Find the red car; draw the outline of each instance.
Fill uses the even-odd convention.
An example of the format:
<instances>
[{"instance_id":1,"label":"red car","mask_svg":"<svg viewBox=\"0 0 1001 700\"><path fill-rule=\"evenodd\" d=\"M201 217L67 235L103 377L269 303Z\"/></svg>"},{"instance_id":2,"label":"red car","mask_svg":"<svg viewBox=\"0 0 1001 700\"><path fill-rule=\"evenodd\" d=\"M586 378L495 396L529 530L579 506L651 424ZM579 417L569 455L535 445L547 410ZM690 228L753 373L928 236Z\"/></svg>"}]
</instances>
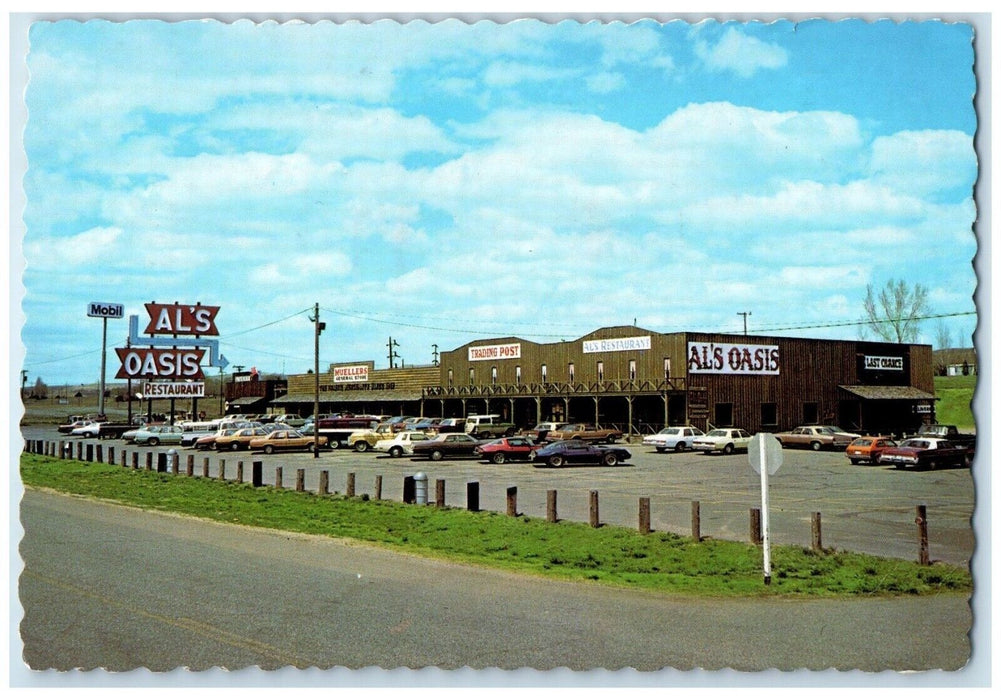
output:
<instances>
[{"instance_id":1,"label":"red car","mask_svg":"<svg viewBox=\"0 0 1001 700\"><path fill-rule=\"evenodd\" d=\"M520 436L500 438L477 446L474 450L474 455L484 459L488 459L496 464L501 464L510 459L523 460L530 460L535 445L530 439Z\"/></svg>"},{"instance_id":2,"label":"red car","mask_svg":"<svg viewBox=\"0 0 1001 700\"><path fill-rule=\"evenodd\" d=\"M895 447L884 449L878 459L878 464L893 464L897 469L908 468L935 469L941 467L969 467L972 463L974 452L973 448L955 445L949 441L935 438L911 438L900 443Z\"/></svg>"}]
</instances>

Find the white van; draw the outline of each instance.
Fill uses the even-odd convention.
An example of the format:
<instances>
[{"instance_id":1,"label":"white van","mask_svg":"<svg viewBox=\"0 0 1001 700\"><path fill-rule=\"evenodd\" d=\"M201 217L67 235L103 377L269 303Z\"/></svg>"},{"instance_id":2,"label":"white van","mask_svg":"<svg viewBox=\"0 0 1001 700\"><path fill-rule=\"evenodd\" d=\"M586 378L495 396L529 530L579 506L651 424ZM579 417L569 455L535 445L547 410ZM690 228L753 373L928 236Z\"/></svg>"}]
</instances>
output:
<instances>
[{"instance_id":1,"label":"white van","mask_svg":"<svg viewBox=\"0 0 1001 700\"><path fill-rule=\"evenodd\" d=\"M181 447L190 447L194 446L195 441L201 437L214 434L218 431L220 424L219 420L201 422L195 421L182 422L181 426L183 431L181 441Z\"/></svg>"}]
</instances>

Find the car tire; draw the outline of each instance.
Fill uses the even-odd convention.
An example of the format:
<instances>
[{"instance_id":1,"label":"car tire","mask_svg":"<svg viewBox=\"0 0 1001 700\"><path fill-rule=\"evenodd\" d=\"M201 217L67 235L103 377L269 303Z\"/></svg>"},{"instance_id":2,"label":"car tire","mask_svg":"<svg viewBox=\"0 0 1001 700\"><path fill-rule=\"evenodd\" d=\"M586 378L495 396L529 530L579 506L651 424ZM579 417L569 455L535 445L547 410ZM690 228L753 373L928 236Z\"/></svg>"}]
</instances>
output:
<instances>
[{"instance_id":1,"label":"car tire","mask_svg":"<svg viewBox=\"0 0 1001 700\"><path fill-rule=\"evenodd\" d=\"M429 456L432 461L440 461L443 457L443 453L439 450L432 450Z\"/></svg>"},{"instance_id":2,"label":"car tire","mask_svg":"<svg viewBox=\"0 0 1001 700\"><path fill-rule=\"evenodd\" d=\"M860 459L852 458L850 458L850 463L853 465L858 465L861 461Z\"/></svg>"},{"instance_id":3,"label":"car tire","mask_svg":"<svg viewBox=\"0 0 1001 700\"><path fill-rule=\"evenodd\" d=\"M273 454L275 450L274 446L269 444L264 447L264 452L269 455Z\"/></svg>"},{"instance_id":4,"label":"car tire","mask_svg":"<svg viewBox=\"0 0 1001 700\"><path fill-rule=\"evenodd\" d=\"M687 448L686 444L682 441L679 442L675 444L675 452L682 452L686 450Z\"/></svg>"},{"instance_id":5,"label":"car tire","mask_svg":"<svg viewBox=\"0 0 1001 700\"><path fill-rule=\"evenodd\" d=\"M618 464L618 456L611 452L609 452L602 456L602 463L606 466L614 466Z\"/></svg>"},{"instance_id":6,"label":"car tire","mask_svg":"<svg viewBox=\"0 0 1001 700\"><path fill-rule=\"evenodd\" d=\"M209 445L209 449L214 451L218 450L218 445L214 442Z\"/></svg>"},{"instance_id":7,"label":"car tire","mask_svg":"<svg viewBox=\"0 0 1001 700\"><path fill-rule=\"evenodd\" d=\"M402 448L398 447L399 446L395 446L389 449L389 455L394 458L401 457L403 453Z\"/></svg>"},{"instance_id":8,"label":"car tire","mask_svg":"<svg viewBox=\"0 0 1001 700\"><path fill-rule=\"evenodd\" d=\"M666 448L664 447L657 447L655 448L657 453L662 453L666 452Z\"/></svg>"},{"instance_id":9,"label":"car tire","mask_svg":"<svg viewBox=\"0 0 1001 700\"><path fill-rule=\"evenodd\" d=\"M360 440L355 443L354 447L355 451L360 452L367 452L370 446L365 440Z\"/></svg>"},{"instance_id":10,"label":"car tire","mask_svg":"<svg viewBox=\"0 0 1001 700\"><path fill-rule=\"evenodd\" d=\"M235 441L230 444L230 450L235 452L241 449L241 444L237 441Z\"/></svg>"},{"instance_id":11,"label":"car tire","mask_svg":"<svg viewBox=\"0 0 1001 700\"><path fill-rule=\"evenodd\" d=\"M549 466L554 467L562 467L564 463L563 457L559 455L553 455L548 458L548 462Z\"/></svg>"},{"instance_id":12,"label":"car tire","mask_svg":"<svg viewBox=\"0 0 1001 700\"><path fill-rule=\"evenodd\" d=\"M154 437L148 440L148 445L154 447L158 445L159 443L159 439Z\"/></svg>"},{"instance_id":13,"label":"car tire","mask_svg":"<svg viewBox=\"0 0 1001 700\"><path fill-rule=\"evenodd\" d=\"M339 449L340 445L339 441L335 439L328 440L327 447L333 450Z\"/></svg>"},{"instance_id":14,"label":"car tire","mask_svg":"<svg viewBox=\"0 0 1001 700\"><path fill-rule=\"evenodd\" d=\"M536 457L536 453L533 449L528 456L528 460L534 462Z\"/></svg>"},{"instance_id":15,"label":"car tire","mask_svg":"<svg viewBox=\"0 0 1001 700\"><path fill-rule=\"evenodd\" d=\"M816 452L821 450L821 443L814 441L815 442L811 442L810 446L811 450Z\"/></svg>"},{"instance_id":16,"label":"car tire","mask_svg":"<svg viewBox=\"0 0 1001 700\"><path fill-rule=\"evenodd\" d=\"M505 454L501 452L498 452L493 454L491 459L494 464L501 464L505 463L506 459Z\"/></svg>"},{"instance_id":17,"label":"car tire","mask_svg":"<svg viewBox=\"0 0 1001 700\"><path fill-rule=\"evenodd\" d=\"M311 442L306 444L306 453L310 453L314 451L314 443Z\"/></svg>"},{"instance_id":18,"label":"car tire","mask_svg":"<svg viewBox=\"0 0 1001 700\"><path fill-rule=\"evenodd\" d=\"M734 445L732 444L727 444L723 449L722 451L724 455L729 455L733 453L734 449Z\"/></svg>"}]
</instances>

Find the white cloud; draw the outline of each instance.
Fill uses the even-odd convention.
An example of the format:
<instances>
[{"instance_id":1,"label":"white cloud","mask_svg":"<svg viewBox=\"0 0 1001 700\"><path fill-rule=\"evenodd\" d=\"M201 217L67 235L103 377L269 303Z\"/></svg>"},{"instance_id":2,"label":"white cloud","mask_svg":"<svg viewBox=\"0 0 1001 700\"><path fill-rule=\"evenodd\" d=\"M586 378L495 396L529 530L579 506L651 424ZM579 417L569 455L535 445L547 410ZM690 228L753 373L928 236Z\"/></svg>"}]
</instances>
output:
<instances>
[{"instance_id":1,"label":"white cloud","mask_svg":"<svg viewBox=\"0 0 1001 700\"><path fill-rule=\"evenodd\" d=\"M966 188L972 197L972 185L977 172L977 157L971 136L957 131L928 131L919 132L909 131L878 138L873 142L870 167L872 180L918 196L931 195L956 188Z\"/></svg>"},{"instance_id":2,"label":"white cloud","mask_svg":"<svg viewBox=\"0 0 1001 700\"><path fill-rule=\"evenodd\" d=\"M784 67L788 60L788 54L784 48L772 43L768 43L747 35L731 26L716 44L711 46L706 41L698 40L695 45L696 53L710 70L721 72L730 71L743 78L751 78L759 69L774 69Z\"/></svg>"},{"instance_id":3,"label":"white cloud","mask_svg":"<svg viewBox=\"0 0 1001 700\"><path fill-rule=\"evenodd\" d=\"M24 245L25 258L30 268L37 270L56 270L91 265L106 259L115 260L116 244L123 233L119 227L97 227L63 238L55 238L49 237L26 241Z\"/></svg>"},{"instance_id":4,"label":"white cloud","mask_svg":"<svg viewBox=\"0 0 1001 700\"><path fill-rule=\"evenodd\" d=\"M625 86L625 77L620 73L606 71L590 75L586 79L586 84L589 91L598 94L607 94L619 90Z\"/></svg>"}]
</instances>

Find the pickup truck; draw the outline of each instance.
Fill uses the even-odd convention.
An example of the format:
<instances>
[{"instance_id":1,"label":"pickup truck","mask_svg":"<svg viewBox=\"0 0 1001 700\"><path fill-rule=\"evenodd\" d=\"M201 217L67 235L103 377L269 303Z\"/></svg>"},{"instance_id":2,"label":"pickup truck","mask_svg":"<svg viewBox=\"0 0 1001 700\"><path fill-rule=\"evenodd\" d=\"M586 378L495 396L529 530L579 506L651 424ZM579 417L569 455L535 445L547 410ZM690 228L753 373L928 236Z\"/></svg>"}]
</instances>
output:
<instances>
[{"instance_id":1,"label":"pickup truck","mask_svg":"<svg viewBox=\"0 0 1001 700\"><path fill-rule=\"evenodd\" d=\"M966 446L975 446L976 442L976 435L960 433L958 429L955 425L940 424L930 424L922 427L917 433L916 437L924 437L944 439L949 441L954 444Z\"/></svg>"},{"instance_id":2,"label":"pickup truck","mask_svg":"<svg viewBox=\"0 0 1001 700\"><path fill-rule=\"evenodd\" d=\"M597 444L602 443L613 443L622 437L622 431L615 429L605 429L582 423L567 423L560 426L556 429L546 433L544 440L550 442L573 439L580 440Z\"/></svg>"},{"instance_id":3,"label":"pickup truck","mask_svg":"<svg viewBox=\"0 0 1001 700\"><path fill-rule=\"evenodd\" d=\"M482 415L470 414L466 419L463 431L476 439L484 439L514 436L517 429L515 425L501 421L501 417L496 414L486 414Z\"/></svg>"}]
</instances>

